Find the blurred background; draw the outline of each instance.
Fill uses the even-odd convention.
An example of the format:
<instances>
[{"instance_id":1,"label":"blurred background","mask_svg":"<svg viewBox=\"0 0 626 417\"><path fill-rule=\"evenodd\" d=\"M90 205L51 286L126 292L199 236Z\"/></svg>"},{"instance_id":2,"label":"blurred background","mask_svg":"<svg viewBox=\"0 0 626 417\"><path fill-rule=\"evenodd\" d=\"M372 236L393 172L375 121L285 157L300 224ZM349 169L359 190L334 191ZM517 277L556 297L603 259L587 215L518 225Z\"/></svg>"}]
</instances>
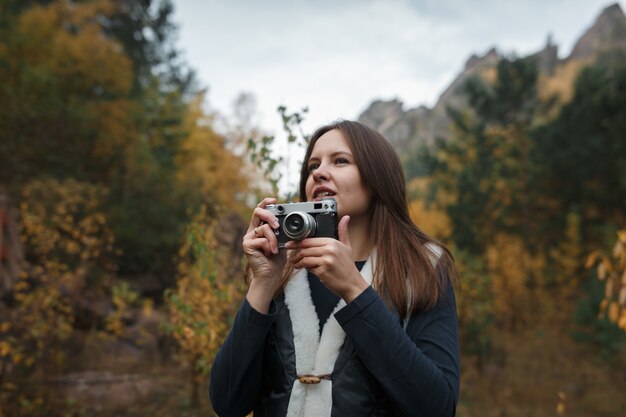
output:
<instances>
[{"instance_id":1,"label":"blurred background","mask_svg":"<svg viewBox=\"0 0 626 417\"><path fill-rule=\"evenodd\" d=\"M252 207L265 195L294 199L294 176L309 134L317 126L340 117L359 120L383 133L402 157L408 184L411 214L418 225L451 248L459 270L458 306L462 356L462 385L458 416L623 416L626 409L626 35L624 3L567 1L506 5L495 2L410 1L282 2L159 0L0 0L0 416L212 416L206 388L212 359L225 336L245 292L240 244Z\"/></svg>"}]
</instances>

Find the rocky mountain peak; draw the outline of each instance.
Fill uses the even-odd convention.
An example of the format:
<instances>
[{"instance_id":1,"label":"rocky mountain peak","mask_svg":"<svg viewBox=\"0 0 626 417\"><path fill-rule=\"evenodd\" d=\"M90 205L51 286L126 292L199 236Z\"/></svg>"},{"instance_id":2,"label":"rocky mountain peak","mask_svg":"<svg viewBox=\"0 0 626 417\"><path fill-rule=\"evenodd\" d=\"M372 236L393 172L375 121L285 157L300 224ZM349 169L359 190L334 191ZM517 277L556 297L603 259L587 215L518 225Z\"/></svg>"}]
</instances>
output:
<instances>
[{"instance_id":1,"label":"rocky mountain peak","mask_svg":"<svg viewBox=\"0 0 626 417\"><path fill-rule=\"evenodd\" d=\"M359 120L368 125L373 126L377 126L383 130L385 125L393 124L399 118L404 114L403 109L403 103L396 99L386 101L376 100L370 104L370 105L360 116Z\"/></svg>"},{"instance_id":2,"label":"rocky mountain peak","mask_svg":"<svg viewBox=\"0 0 626 417\"><path fill-rule=\"evenodd\" d=\"M468 71L474 69L478 67L482 64L486 62L491 63L489 62L497 61L499 58L498 52L495 48L491 48L484 56L479 56L475 54L472 54L465 64L464 71Z\"/></svg>"},{"instance_id":3,"label":"rocky mountain peak","mask_svg":"<svg viewBox=\"0 0 626 417\"><path fill-rule=\"evenodd\" d=\"M599 14L594 23L582 36L575 45L568 59L585 59L592 58L604 50L618 48L626 48L626 17L618 2L607 7Z\"/></svg>"},{"instance_id":4,"label":"rocky mountain peak","mask_svg":"<svg viewBox=\"0 0 626 417\"><path fill-rule=\"evenodd\" d=\"M548 35L545 48L544 49L530 56L535 58L540 71L550 76L554 74L555 69L559 63L558 52L558 46L554 44L552 39L552 35Z\"/></svg>"},{"instance_id":5,"label":"rocky mountain peak","mask_svg":"<svg viewBox=\"0 0 626 417\"><path fill-rule=\"evenodd\" d=\"M452 108L460 109L467 106L467 98L462 87L470 77L483 76L493 71L502 57L494 47L482 55L472 54L466 62L464 68L448 87L444 90L433 108L423 106L403 110L403 103L397 99L386 101L376 100L361 114L358 120L376 129L384 135L400 154L409 155L419 146L423 144L430 145L438 138L446 139L450 134L451 121L447 109ZM545 75L552 76L558 67L566 61L573 60L589 61L594 59L604 51L617 49L626 50L626 17L618 3L605 8L598 16L593 24L579 39L570 56L564 60L558 58L558 46L553 43L552 36L548 35L545 48L529 56L536 59L539 71Z\"/></svg>"}]
</instances>

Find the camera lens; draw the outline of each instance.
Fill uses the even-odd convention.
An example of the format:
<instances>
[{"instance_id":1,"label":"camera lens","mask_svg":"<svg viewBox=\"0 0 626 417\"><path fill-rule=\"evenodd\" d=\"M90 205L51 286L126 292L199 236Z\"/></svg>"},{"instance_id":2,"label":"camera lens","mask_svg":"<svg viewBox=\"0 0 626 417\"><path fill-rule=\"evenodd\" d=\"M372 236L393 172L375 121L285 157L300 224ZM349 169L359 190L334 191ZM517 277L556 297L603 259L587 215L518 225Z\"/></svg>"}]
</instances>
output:
<instances>
[{"instance_id":1,"label":"camera lens","mask_svg":"<svg viewBox=\"0 0 626 417\"><path fill-rule=\"evenodd\" d=\"M283 225L284 234L290 239L295 240L300 240L314 235L316 231L316 225L315 220L310 214L303 212L297 211L287 215L284 220Z\"/></svg>"}]
</instances>

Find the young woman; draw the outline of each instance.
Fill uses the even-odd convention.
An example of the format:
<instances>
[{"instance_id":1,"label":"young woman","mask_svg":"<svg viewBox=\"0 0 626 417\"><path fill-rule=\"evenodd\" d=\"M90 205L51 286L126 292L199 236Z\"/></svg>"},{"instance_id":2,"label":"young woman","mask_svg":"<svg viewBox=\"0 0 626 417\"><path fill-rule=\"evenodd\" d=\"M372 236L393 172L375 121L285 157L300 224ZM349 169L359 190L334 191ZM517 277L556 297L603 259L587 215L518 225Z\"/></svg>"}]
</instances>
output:
<instances>
[{"instance_id":1,"label":"young woman","mask_svg":"<svg viewBox=\"0 0 626 417\"><path fill-rule=\"evenodd\" d=\"M300 201L313 201L330 197L336 199L339 217L338 238L311 238L286 243L286 250L279 250L274 229L278 228L277 218L265 206L276 203L274 198L263 199L254 212L242 245L248 260L249 288L230 333L216 357L211 372L210 396L215 411L221 416L245 416L253 410L255 416L454 416L459 392L459 362L456 309L452 286L454 279L453 259L448 250L421 231L409 218L403 173L398 156L381 134L357 122L341 121L319 128L312 137L301 170Z\"/></svg>"}]
</instances>

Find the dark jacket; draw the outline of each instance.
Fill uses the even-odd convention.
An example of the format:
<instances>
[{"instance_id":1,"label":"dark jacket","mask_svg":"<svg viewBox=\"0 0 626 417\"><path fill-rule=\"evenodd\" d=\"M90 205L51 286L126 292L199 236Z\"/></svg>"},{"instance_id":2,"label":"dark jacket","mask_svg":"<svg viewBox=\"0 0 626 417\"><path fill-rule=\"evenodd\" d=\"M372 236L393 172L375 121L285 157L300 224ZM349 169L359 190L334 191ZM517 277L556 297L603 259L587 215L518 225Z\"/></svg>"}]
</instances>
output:
<instances>
[{"instance_id":1,"label":"dark jacket","mask_svg":"<svg viewBox=\"0 0 626 417\"><path fill-rule=\"evenodd\" d=\"M459 361L456 310L452 289L433 309L412 315L405 330L401 319L387 308L371 287L334 315L347 335L336 362L332 376L332 416L454 416L459 392ZM253 409L255 416L285 416L292 387L296 378L295 355L292 327L288 309L281 297L273 301L269 315L259 314L244 301L229 335L216 357L211 373L210 396L215 411L222 417L247 415Z\"/></svg>"}]
</instances>

